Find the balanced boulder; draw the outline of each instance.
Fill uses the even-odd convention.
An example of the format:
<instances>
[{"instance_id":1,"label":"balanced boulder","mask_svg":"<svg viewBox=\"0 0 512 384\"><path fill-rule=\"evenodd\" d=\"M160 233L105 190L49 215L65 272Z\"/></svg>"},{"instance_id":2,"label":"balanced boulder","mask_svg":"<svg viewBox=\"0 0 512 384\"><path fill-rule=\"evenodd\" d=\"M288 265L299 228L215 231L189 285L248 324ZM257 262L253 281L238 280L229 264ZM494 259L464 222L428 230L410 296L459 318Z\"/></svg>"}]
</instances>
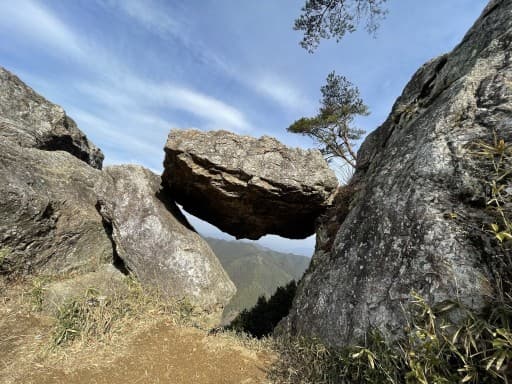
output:
<instances>
[{"instance_id":1,"label":"balanced boulder","mask_svg":"<svg viewBox=\"0 0 512 384\"><path fill-rule=\"evenodd\" d=\"M190 213L216 226L220 229L238 238L257 239L266 234L274 234L293 239L305 238L315 232L315 219L325 211L338 184L336 177L318 150L308 150L288 148L273 138L264 136L258 139L239 135L224 131L171 130L165 149L163 182L167 184L174 200Z\"/></svg>"}]
</instances>

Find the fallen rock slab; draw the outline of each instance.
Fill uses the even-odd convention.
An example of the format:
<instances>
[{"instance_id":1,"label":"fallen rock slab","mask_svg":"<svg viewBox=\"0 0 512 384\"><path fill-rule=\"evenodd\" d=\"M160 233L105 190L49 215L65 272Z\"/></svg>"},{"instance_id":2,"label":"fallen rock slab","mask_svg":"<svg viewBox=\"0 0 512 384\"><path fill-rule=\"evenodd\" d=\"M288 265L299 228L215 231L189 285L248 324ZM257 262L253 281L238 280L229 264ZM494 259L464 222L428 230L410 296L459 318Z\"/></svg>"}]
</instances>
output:
<instances>
[{"instance_id":1,"label":"fallen rock slab","mask_svg":"<svg viewBox=\"0 0 512 384\"><path fill-rule=\"evenodd\" d=\"M99 210L112 228L112 238L115 244L115 251L126 267L145 286L154 287L167 296L177 298L188 298L190 302L220 316L222 310L237 290L208 244L195 232L179 209L161 188L161 178L143 167L134 165L108 166L105 171L113 181Z\"/></svg>"},{"instance_id":2,"label":"fallen rock slab","mask_svg":"<svg viewBox=\"0 0 512 384\"><path fill-rule=\"evenodd\" d=\"M175 201L183 206L186 211L216 226L220 229L238 238L257 239L266 234L273 234L294 239L305 238L315 232L315 219L325 211L338 184L336 177L318 150L306 150L286 147L274 138L264 136L258 139L246 136L241 136L225 131L171 130L165 149L163 182L167 185Z\"/></svg>"}]
</instances>

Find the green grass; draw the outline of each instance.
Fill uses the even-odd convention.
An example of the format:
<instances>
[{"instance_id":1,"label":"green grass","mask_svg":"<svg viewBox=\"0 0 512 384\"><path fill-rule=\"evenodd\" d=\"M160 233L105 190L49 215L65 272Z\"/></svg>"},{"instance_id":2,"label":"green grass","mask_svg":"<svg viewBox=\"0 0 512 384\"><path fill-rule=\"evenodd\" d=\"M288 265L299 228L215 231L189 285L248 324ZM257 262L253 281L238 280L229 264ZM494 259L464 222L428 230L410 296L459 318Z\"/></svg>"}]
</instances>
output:
<instances>
[{"instance_id":1,"label":"green grass","mask_svg":"<svg viewBox=\"0 0 512 384\"><path fill-rule=\"evenodd\" d=\"M37 276L32 279L30 288L28 294L29 299L32 310L39 311L43 310L44 294L45 288L47 284L51 281L51 278L46 276Z\"/></svg>"},{"instance_id":2,"label":"green grass","mask_svg":"<svg viewBox=\"0 0 512 384\"><path fill-rule=\"evenodd\" d=\"M0 248L0 273L1 275L2 271L6 271L10 269L8 265L9 256L11 255L12 251L9 247L4 247Z\"/></svg>"},{"instance_id":3,"label":"green grass","mask_svg":"<svg viewBox=\"0 0 512 384\"><path fill-rule=\"evenodd\" d=\"M0 251L0 265L2 265L4 261L10 253L10 250L7 248L1 248Z\"/></svg>"},{"instance_id":4,"label":"green grass","mask_svg":"<svg viewBox=\"0 0 512 384\"><path fill-rule=\"evenodd\" d=\"M376 330L369 332L361 343L344 348L335 348L326 346L316 339L298 338L285 338L276 343L279 350L280 358L270 374L276 383L285 384L329 384L342 383L409 384L474 383L508 383L512 375L512 331L510 327L512 316L512 300L509 295L483 313L476 313L456 302L446 302L433 309L417 293L412 293L412 302L406 313L409 326L405 337L389 342ZM456 310L458 316L464 315L463 320L457 323L450 320Z\"/></svg>"}]
</instances>

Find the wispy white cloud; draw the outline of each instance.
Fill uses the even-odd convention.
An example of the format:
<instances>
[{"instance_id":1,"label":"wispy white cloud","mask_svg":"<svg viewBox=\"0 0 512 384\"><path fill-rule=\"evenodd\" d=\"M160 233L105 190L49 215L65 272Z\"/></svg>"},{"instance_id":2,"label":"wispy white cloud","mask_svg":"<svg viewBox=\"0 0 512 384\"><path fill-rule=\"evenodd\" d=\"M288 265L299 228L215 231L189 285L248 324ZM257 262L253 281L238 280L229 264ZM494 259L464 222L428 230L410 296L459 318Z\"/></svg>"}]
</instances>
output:
<instances>
[{"instance_id":1,"label":"wispy white cloud","mask_svg":"<svg viewBox=\"0 0 512 384\"><path fill-rule=\"evenodd\" d=\"M166 40L171 40L178 43L184 47L187 53L202 62L206 62L210 65L226 72L230 70L230 66L225 59L210 49L201 41L195 38L191 38L188 33L188 26L186 22L170 15L169 2L165 8L155 0L147 0L142 2L137 0L100 0L103 5L119 11L136 23L160 38Z\"/></svg>"},{"instance_id":2,"label":"wispy white cloud","mask_svg":"<svg viewBox=\"0 0 512 384\"><path fill-rule=\"evenodd\" d=\"M105 4L120 11L137 23L161 38L177 40L187 49L188 53L202 58L210 65L219 69L226 75L234 79L256 93L275 102L282 108L294 111L298 111L310 107L310 101L299 89L279 76L271 73L257 74L255 70L252 75L250 69L245 71L241 77L239 68L235 69L227 60L209 49L204 43L197 39L190 39L184 31L185 27L181 21L169 16L169 9L164 9L159 3L152 1L141 2L136 0L108 0ZM185 98L193 98L195 102L199 102L198 98L185 94ZM241 125L239 120L236 125Z\"/></svg>"},{"instance_id":3,"label":"wispy white cloud","mask_svg":"<svg viewBox=\"0 0 512 384\"><path fill-rule=\"evenodd\" d=\"M203 120L206 128L213 125L235 130L249 130L250 125L243 112L221 100L199 91L169 82L160 83L141 77L125 66L119 59L100 47L82 37L71 29L47 8L33 0L21 0L14 2L0 2L0 30L8 28L10 32L23 35L30 41L59 50L59 54L74 59L76 63L95 73L96 79L87 83L78 83L77 87L84 93L88 94L93 100L100 100L107 105L116 109L129 107L140 115L149 112L145 107L158 105L173 110L184 111ZM127 13L160 30L170 33L174 25L170 18L159 14L155 9L130 0L118 2Z\"/></svg>"},{"instance_id":4,"label":"wispy white cloud","mask_svg":"<svg viewBox=\"0 0 512 384\"><path fill-rule=\"evenodd\" d=\"M126 78L119 84L102 85L86 83L78 83L77 88L89 97L108 106L113 109L122 109L139 110L139 116L145 108L152 108L159 107L174 110L185 111L204 120L205 126L216 126L237 131L250 131L251 126L243 112L220 100L189 88L177 86L170 83L157 83L132 76Z\"/></svg>"},{"instance_id":5,"label":"wispy white cloud","mask_svg":"<svg viewBox=\"0 0 512 384\"><path fill-rule=\"evenodd\" d=\"M157 88L169 103L169 105L178 107L191 113L202 117L214 124L221 125L240 131L250 130L250 125L242 112L219 100L198 92L185 88L170 86Z\"/></svg>"},{"instance_id":6,"label":"wispy white cloud","mask_svg":"<svg viewBox=\"0 0 512 384\"><path fill-rule=\"evenodd\" d=\"M0 25L2 29L15 33L45 46L50 49L55 49L62 53L70 54L75 57L84 57L84 52L80 42L71 30L45 7L37 2L29 0L19 0L17 1L3 1L0 6Z\"/></svg>"},{"instance_id":7,"label":"wispy white cloud","mask_svg":"<svg viewBox=\"0 0 512 384\"><path fill-rule=\"evenodd\" d=\"M163 144L158 145L151 142L129 134L132 128L137 129L137 122L132 120L134 116L130 116L117 123L122 124L122 130L118 129L112 129L116 123L99 117L95 114L75 108L71 108L69 112L81 127L89 133L101 138L105 145L117 147L121 151L128 153L146 154L149 158L149 156L161 157L162 153ZM133 121L133 126L126 127L127 122ZM147 132L140 127L140 131Z\"/></svg>"},{"instance_id":8,"label":"wispy white cloud","mask_svg":"<svg viewBox=\"0 0 512 384\"><path fill-rule=\"evenodd\" d=\"M274 74L268 73L250 77L249 85L257 92L270 98L284 108L294 111L302 111L311 107L311 103L308 97L301 92L297 87Z\"/></svg>"},{"instance_id":9,"label":"wispy white cloud","mask_svg":"<svg viewBox=\"0 0 512 384\"><path fill-rule=\"evenodd\" d=\"M111 86L112 83L107 84L96 82L87 82L77 81L74 86L78 90L89 98L90 101L107 106L112 110L117 110L131 108L136 108L136 100L130 95L124 92L116 86L115 88Z\"/></svg>"},{"instance_id":10,"label":"wispy white cloud","mask_svg":"<svg viewBox=\"0 0 512 384\"><path fill-rule=\"evenodd\" d=\"M144 1L134 0L109 0L103 3L118 10L119 10L145 27L145 28L158 34L163 34L176 35L179 30L179 23L174 19L157 4L149 0Z\"/></svg>"}]
</instances>

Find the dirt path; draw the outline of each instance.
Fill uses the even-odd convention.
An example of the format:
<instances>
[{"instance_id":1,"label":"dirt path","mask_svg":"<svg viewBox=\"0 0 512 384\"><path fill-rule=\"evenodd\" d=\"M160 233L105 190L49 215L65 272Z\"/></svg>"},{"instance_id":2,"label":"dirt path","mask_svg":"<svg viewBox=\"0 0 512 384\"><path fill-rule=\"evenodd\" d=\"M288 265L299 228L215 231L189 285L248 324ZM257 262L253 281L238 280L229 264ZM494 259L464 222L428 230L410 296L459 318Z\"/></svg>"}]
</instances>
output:
<instances>
[{"instance_id":1,"label":"dirt path","mask_svg":"<svg viewBox=\"0 0 512 384\"><path fill-rule=\"evenodd\" d=\"M124 384L137 383L160 384L251 384L268 383L266 371L272 362L273 356L271 352L245 346L240 340L228 335L209 335L204 331L195 328L178 326L169 321L162 321L131 337L126 337L126 342L118 347L110 345L104 348L81 350L63 350L58 360L42 352L50 339L51 319L29 313L0 301L0 384Z\"/></svg>"},{"instance_id":2,"label":"dirt path","mask_svg":"<svg viewBox=\"0 0 512 384\"><path fill-rule=\"evenodd\" d=\"M180 328L170 327L163 324L150 331L147 331L135 339L128 348L127 352L107 365L100 367L85 367L67 372L60 370L41 371L27 379L27 383L48 384L52 383L73 384L123 384L127 383L212 384L239 384L266 383L266 368L270 362L269 357L262 353L250 351L243 347L234 345L232 341L225 340L220 336L207 336L201 331L189 328Z\"/></svg>"}]
</instances>

